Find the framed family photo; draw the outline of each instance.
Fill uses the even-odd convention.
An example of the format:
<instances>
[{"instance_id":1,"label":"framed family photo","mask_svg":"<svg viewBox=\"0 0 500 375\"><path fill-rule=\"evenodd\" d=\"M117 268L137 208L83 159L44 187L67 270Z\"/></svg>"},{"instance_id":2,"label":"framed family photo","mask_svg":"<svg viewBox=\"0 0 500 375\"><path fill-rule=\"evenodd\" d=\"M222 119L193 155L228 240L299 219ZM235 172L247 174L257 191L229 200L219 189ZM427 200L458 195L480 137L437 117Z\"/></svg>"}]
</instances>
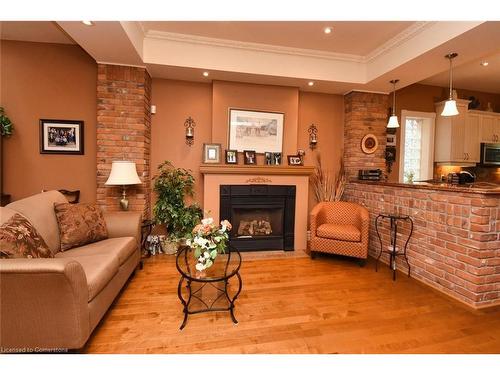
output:
<instances>
[{"instance_id":1,"label":"framed family photo","mask_svg":"<svg viewBox=\"0 0 500 375\"><path fill-rule=\"evenodd\" d=\"M40 127L40 154L67 154L84 155L84 121L64 120L40 119L39 125Z\"/></svg>"},{"instance_id":2,"label":"framed family photo","mask_svg":"<svg viewBox=\"0 0 500 375\"><path fill-rule=\"evenodd\" d=\"M267 151L270 152L282 152L284 114L276 112L269 112L234 109L229 108L229 149L234 149L241 152L250 149L255 150L256 153L263 154Z\"/></svg>"},{"instance_id":3,"label":"framed family photo","mask_svg":"<svg viewBox=\"0 0 500 375\"><path fill-rule=\"evenodd\" d=\"M288 161L288 165L295 166L299 166L303 165L303 162L302 158L298 155L288 155L287 157Z\"/></svg>"},{"instance_id":4,"label":"framed family photo","mask_svg":"<svg viewBox=\"0 0 500 375\"><path fill-rule=\"evenodd\" d=\"M221 145L222 144L210 144L204 143L203 148L203 163L212 163L216 164L220 163Z\"/></svg>"},{"instance_id":5,"label":"framed family photo","mask_svg":"<svg viewBox=\"0 0 500 375\"><path fill-rule=\"evenodd\" d=\"M226 150L225 152L226 160L226 164L238 164L238 154L237 150Z\"/></svg>"},{"instance_id":6,"label":"framed family photo","mask_svg":"<svg viewBox=\"0 0 500 375\"><path fill-rule=\"evenodd\" d=\"M256 164L257 160L256 159L256 151L252 150L244 150L244 164L248 165L252 165Z\"/></svg>"}]
</instances>

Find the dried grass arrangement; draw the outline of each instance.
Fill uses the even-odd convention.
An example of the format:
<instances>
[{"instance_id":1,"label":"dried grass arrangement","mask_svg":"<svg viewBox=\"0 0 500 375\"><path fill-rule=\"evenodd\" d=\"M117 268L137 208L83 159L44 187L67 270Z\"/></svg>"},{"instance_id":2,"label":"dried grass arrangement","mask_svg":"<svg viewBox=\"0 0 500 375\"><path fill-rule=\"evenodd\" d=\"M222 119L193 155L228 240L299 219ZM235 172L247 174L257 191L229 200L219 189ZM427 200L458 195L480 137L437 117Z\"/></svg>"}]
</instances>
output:
<instances>
[{"instance_id":1,"label":"dried grass arrangement","mask_svg":"<svg viewBox=\"0 0 500 375\"><path fill-rule=\"evenodd\" d=\"M317 202L340 201L343 195L346 183L346 177L344 167L343 159L341 156L339 172L335 176L332 171L323 169L319 152L317 155L317 163L312 179L314 191Z\"/></svg>"}]
</instances>

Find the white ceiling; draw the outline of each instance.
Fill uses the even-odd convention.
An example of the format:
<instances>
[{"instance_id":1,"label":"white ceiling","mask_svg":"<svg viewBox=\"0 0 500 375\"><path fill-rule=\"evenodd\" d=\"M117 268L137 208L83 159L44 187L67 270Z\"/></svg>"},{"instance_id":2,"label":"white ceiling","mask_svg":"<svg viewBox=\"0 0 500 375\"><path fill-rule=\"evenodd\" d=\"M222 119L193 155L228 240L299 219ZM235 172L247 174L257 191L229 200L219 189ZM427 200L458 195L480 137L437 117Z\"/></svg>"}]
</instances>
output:
<instances>
[{"instance_id":1,"label":"white ceiling","mask_svg":"<svg viewBox=\"0 0 500 375\"><path fill-rule=\"evenodd\" d=\"M266 21L244 22L220 21L222 22L208 21L197 22L189 21L163 22L140 22L145 32L164 32L193 35L205 37L271 45L358 55L366 55L413 24L414 22L380 22L362 21L352 22L338 21L332 22L324 21L320 22L298 21ZM328 35L323 32L324 27L331 27L334 31Z\"/></svg>"},{"instance_id":2,"label":"white ceiling","mask_svg":"<svg viewBox=\"0 0 500 375\"><path fill-rule=\"evenodd\" d=\"M452 51L460 54L455 62L454 81L458 88L500 93L500 22L346 22L287 22L208 22L138 22L98 21L91 28L76 21L59 22L1 22L2 39L6 39L61 43L77 43L98 62L139 66L145 66L153 77L199 81L223 80L294 86L303 90L341 94L354 89L361 90L389 92L392 88L388 80L400 78L399 88L418 82L446 87L448 63L443 56ZM490 64L485 68L478 65L486 56ZM331 26L334 31L328 35L323 33L324 26ZM211 72L208 78L201 75L204 70ZM306 84L311 79L316 83L312 88Z\"/></svg>"},{"instance_id":3,"label":"white ceiling","mask_svg":"<svg viewBox=\"0 0 500 375\"><path fill-rule=\"evenodd\" d=\"M500 53L483 57L457 67L453 69L453 85L455 88L481 91L500 94ZM424 80L422 83L430 85L441 86L447 86L449 81L449 71L447 70ZM488 66L482 66L480 63L484 61L488 62ZM454 61L454 63L459 63L460 55Z\"/></svg>"}]
</instances>

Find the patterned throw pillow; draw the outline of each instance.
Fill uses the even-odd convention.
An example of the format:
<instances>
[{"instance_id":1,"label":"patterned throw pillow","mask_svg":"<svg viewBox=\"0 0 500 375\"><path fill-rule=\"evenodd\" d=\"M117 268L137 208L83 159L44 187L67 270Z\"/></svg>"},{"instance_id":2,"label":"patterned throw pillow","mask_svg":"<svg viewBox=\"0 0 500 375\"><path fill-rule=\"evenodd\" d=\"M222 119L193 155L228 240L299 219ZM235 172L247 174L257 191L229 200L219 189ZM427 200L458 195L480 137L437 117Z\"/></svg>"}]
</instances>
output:
<instances>
[{"instance_id":1,"label":"patterned throw pillow","mask_svg":"<svg viewBox=\"0 0 500 375\"><path fill-rule=\"evenodd\" d=\"M0 258L53 258L53 255L44 240L30 222L23 216L19 214L15 214L0 226Z\"/></svg>"},{"instance_id":2,"label":"patterned throw pillow","mask_svg":"<svg viewBox=\"0 0 500 375\"><path fill-rule=\"evenodd\" d=\"M58 222L61 242L61 252L69 249L108 238L107 227L101 209L97 205L81 203L77 204L63 203L54 203L56 217Z\"/></svg>"}]
</instances>

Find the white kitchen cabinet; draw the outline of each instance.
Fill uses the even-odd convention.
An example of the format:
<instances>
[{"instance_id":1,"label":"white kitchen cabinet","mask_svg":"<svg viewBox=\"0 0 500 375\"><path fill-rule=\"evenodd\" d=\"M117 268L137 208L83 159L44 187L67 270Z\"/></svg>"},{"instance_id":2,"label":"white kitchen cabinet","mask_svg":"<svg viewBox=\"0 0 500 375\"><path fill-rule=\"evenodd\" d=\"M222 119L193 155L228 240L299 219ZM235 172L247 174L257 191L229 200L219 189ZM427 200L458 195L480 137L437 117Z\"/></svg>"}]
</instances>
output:
<instances>
[{"instance_id":1,"label":"white kitchen cabinet","mask_svg":"<svg viewBox=\"0 0 500 375\"><path fill-rule=\"evenodd\" d=\"M466 154L467 161L469 162L480 163L480 153L481 133L482 129L481 124L481 116L476 114L471 113L467 113L466 116L464 136L464 151Z\"/></svg>"},{"instance_id":2,"label":"white kitchen cabinet","mask_svg":"<svg viewBox=\"0 0 500 375\"><path fill-rule=\"evenodd\" d=\"M479 162L480 148L480 139L481 129L479 125L467 119L469 101L457 99L457 106L459 113L457 116L444 117L440 115L444 107L445 101L436 103L436 123L435 146L435 162L446 163L454 163L460 165L474 165Z\"/></svg>"},{"instance_id":3,"label":"white kitchen cabinet","mask_svg":"<svg viewBox=\"0 0 500 375\"><path fill-rule=\"evenodd\" d=\"M489 112L485 112L479 113L475 111L474 114L479 116L481 120L481 141L488 143L500 143L500 114L493 113Z\"/></svg>"}]
</instances>

